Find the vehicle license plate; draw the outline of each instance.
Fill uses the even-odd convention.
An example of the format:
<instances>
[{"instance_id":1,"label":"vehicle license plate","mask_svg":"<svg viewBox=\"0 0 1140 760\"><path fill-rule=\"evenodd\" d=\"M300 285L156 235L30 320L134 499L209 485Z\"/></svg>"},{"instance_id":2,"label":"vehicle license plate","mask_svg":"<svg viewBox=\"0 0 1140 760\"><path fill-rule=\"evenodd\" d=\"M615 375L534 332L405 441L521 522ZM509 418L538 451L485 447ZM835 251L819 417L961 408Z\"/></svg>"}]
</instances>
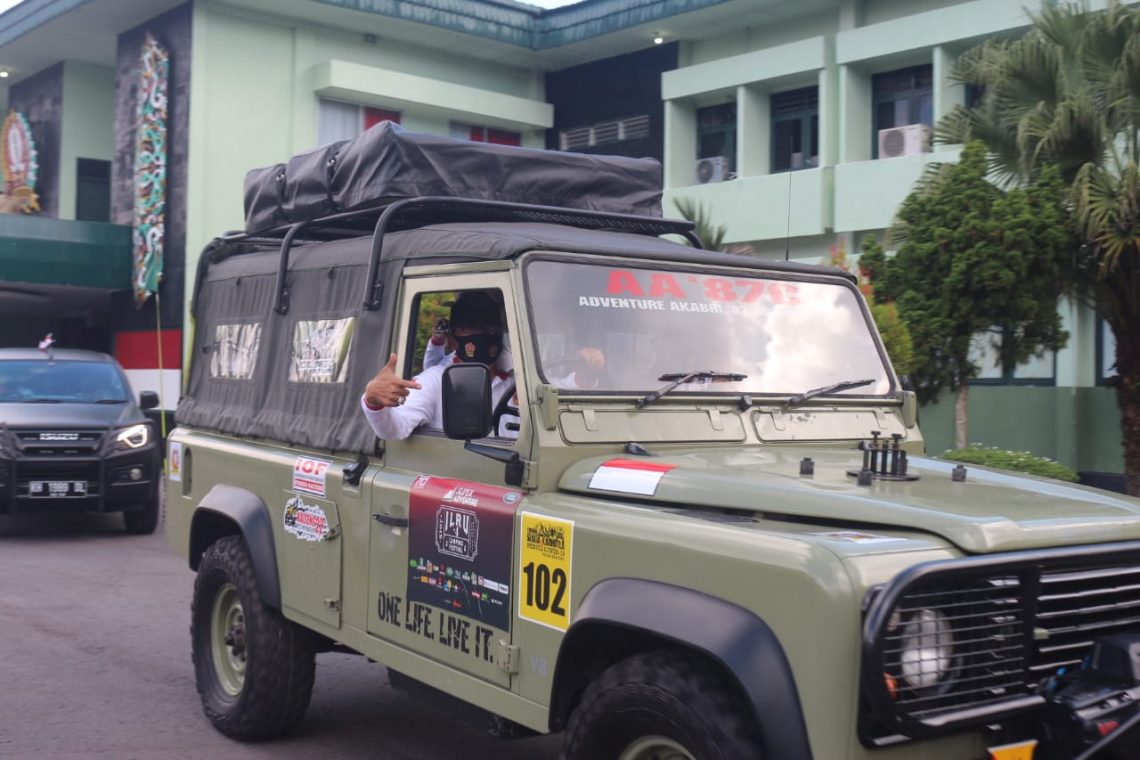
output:
<instances>
[{"instance_id":1,"label":"vehicle license plate","mask_svg":"<svg viewBox=\"0 0 1140 760\"><path fill-rule=\"evenodd\" d=\"M80 496L86 496L87 485L86 481L30 481L29 486L29 495L34 497L57 498Z\"/></svg>"},{"instance_id":2,"label":"vehicle license plate","mask_svg":"<svg viewBox=\"0 0 1140 760\"><path fill-rule=\"evenodd\" d=\"M1038 743L1035 739L1001 746L990 747L988 750L990 760L1033 760L1034 750Z\"/></svg>"}]
</instances>

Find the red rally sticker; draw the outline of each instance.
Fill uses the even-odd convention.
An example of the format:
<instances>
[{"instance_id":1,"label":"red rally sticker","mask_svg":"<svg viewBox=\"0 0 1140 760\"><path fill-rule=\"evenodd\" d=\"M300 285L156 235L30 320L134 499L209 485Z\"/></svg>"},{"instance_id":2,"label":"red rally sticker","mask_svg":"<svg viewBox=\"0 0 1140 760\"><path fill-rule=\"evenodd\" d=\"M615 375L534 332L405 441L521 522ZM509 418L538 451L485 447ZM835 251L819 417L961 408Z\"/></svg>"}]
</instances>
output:
<instances>
[{"instance_id":1,"label":"red rally sticker","mask_svg":"<svg viewBox=\"0 0 1140 760\"><path fill-rule=\"evenodd\" d=\"M523 497L522 492L479 483L420 475L413 484L409 496L409 567L406 593L407 599L440 608L501 630L510 630L511 594L510 581L515 512Z\"/></svg>"},{"instance_id":2,"label":"red rally sticker","mask_svg":"<svg viewBox=\"0 0 1140 760\"><path fill-rule=\"evenodd\" d=\"M652 496L664 475L676 467L676 465L632 460L619 458L606 461L596 470L590 480L589 487L592 489Z\"/></svg>"},{"instance_id":3,"label":"red rally sticker","mask_svg":"<svg viewBox=\"0 0 1140 760\"><path fill-rule=\"evenodd\" d=\"M292 491L314 495L322 498L326 496L326 472L331 462L304 457L299 457L295 460L293 468Z\"/></svg>"}]
</instances>

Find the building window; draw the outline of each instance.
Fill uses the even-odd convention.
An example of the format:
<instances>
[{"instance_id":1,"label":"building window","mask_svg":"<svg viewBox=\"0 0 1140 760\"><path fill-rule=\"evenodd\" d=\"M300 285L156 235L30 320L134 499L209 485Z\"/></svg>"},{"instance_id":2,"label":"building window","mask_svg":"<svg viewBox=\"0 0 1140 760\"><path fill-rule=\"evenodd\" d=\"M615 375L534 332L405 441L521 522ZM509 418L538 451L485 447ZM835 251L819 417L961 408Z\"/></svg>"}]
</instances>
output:
<instances>
[{"instance_id":1,"label":"building window","mask_svg":"<svg viewBox=\"0 0 1140 760\"><path fill-rule=\"evenodd\" d=\"M736 103L729 103L697 109L698 138L697 159L721 157L725 159L729 172L735 172L736 148Z\"/></svg>"},{"instance_id":2,"label":"building window","mask_svg":"<svg viewBox=\"0 0 1140 760\"><path fill-rule=\"evenodd\" d=\"M818 165L819 149L818 129L819 125L818 88L815 86L772 95L770 106L772 125L772 172L780 172L814 167Z\"/></svg>"},{"instance_id":3,"label":"building window","mask_svg":"<svg viewBox=\"0 0 1140 760\"><path fill-rule=\"evenodd\" d=\"M969 109L973 109L979 106L985 94L986 89L984 85L969 83L965 85L965 107Z\"/></svg>"},{"instance_id":4,"label":"building window","mask_svg":"<svg viewBox=\"0 0 1140 760\"><path fill-rule=\"evenodd\" d=\"M1024 363L1014 366L1001 366L999 350L1000 342L1000 330L991 332L976 334L971 342L969 358L979 368L979 374L969 382L973 385L1028 385L1051 386L1055 384L1056 370L1056 353L1048 350L1039 356L1032 356Z\"/></svg>"},{"instance_id":5,"label":"building window","mask_svg":"<svg viewBox=\"0 0 1140 760\"><path fill-rule=\"evenodd\" d=\"M880 130L916 124L933 125L933 68L930 64L874 75L872 79L872 88L874 123L873 157L878 158L878 134Z\"/></svg>"},{"instance_id":6,"label":"building window","mask_svg":"<svg viewBox=\"0 0 1140 760\"><path fill-rule=\"evenodd\" d=\"M459 139L503 145L521 146L521 134L516 132L457 122L451 122L450 129L450 136Z\"/></svg>"},{"instance_id":7,"label":"building window","mask_svg":"<svg viewBox=\"0 0 1140 760\"><path fill-rule=\"evenodd\" d=\"M107 161L81 158L77 160L76 179L76 197L75 218L79 221L110 222L110 181L111 163Z\"/></svg>"},{"instance_id":8,"label":"building window","mask_svg":"<svg viewBox=\"0 0 1140 760\"><path fill-rule=\"evenodd\" d=\"M559 135L559 149L563 151L579 151L602 145L629 140L647 138L649 134L649 115L641 115L622 119L600 122L593 125L562 130Z\"/></svg>"},{"instance_id":9,"label":"building window","mask_svg":"<svg viewBox=\"0 0 1140 760\"><path fill-rule=\"evenodd\" d=\"M318 141L321 146L335 142L354 138L365 130L384 121L390 121L397 124L401 123L401 112L326 99L319 99L318 120Z\"/></svg>"},{"instance_id":10,"label":"building window","mask_svg":"<svg viewBox=\"0 0 1140 760\"><path fill-rule=\"evenodd\" d=\"M1098 318L1096 325L1096 354L1097 366L1096 381L1098 385L1104 385L1117 376L1116 361L1116 341L1115 336L1109 324L1102 318Z\"/></svg>"}]
</instances>

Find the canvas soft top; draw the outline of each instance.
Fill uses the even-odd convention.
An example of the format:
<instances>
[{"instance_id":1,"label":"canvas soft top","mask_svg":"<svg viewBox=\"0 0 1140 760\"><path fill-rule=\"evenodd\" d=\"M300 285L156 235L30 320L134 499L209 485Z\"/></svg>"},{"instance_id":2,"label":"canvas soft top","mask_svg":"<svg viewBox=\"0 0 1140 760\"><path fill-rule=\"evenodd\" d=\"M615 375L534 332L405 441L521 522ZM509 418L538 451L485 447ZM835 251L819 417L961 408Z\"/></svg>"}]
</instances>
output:
<instances>
[{"instance_id":1,"label":"canvas soft top","mask_svg":"<svg viewBox=\"0 0 1140 760\"><path fill-rule=\"evenodd\" d=\"M563 251L652 261L741 267L768 272L847 275L838 269L705 251L644 234L584 229L544 222L439 223L385 234L380 243L375 289L369 286L374 238L370 236L311 242L287 249L288 268L280 281L282 249L272 241L243 238L220 242L204 254L194 306L196 324L189 383L177 412L179 423L247 437L258 437L311 448L370 453L375 437L359 410L359 396L367 382L386 359L396 312L399 280L404 266L511 259L530 251ZM285 309L278 309L283 292Z\"/></svg>"}]
</instances>

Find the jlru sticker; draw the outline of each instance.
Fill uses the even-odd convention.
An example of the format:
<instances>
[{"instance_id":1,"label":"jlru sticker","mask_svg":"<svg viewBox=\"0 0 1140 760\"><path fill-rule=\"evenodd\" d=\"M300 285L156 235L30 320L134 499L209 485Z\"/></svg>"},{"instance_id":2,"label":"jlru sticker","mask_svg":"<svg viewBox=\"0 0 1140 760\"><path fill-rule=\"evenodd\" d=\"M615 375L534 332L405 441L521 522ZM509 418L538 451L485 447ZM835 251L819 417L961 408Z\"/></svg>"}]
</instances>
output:
<instances>
[{"instance_id":1,"label":"jlru sticker","mask_svg":"<svg viewBox=\"0 0 1140 760\"><path fill-rule=\"evenodd\" d=\"M300 496L294 496L286 502L284 514L284 528L286 532L304 541L321 541L329 538L329 530L328 519L322 508L317 505L306 504Z\"/></svg>"},{"instance_id":2,"label":"jlru sticker","mask_svg":"<svg viewBox=\"0 0 1140 760\"><path fill-rule=\"evenodd\" d=\"M446 505L439 508L436 515L436 548L440 553L468 560L474 560L478 553L479 518L475 512Z\"/></svg>"}]
</instances>

